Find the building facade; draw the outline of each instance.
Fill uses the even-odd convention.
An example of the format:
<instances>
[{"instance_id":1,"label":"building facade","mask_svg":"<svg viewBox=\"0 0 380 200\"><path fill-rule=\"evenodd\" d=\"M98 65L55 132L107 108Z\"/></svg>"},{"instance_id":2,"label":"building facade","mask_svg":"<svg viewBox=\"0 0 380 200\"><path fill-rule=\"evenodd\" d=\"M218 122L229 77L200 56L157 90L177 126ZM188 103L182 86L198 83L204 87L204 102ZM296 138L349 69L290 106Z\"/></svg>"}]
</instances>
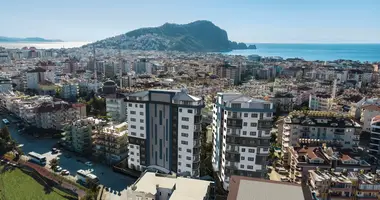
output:
<instances>
[{"instance_id":1,"label":"building facade","mask_svg":"<svg viewBox=\"0 0 380 200\"><path fill-rule=\"evenodd\" d=\"M375 157L380 158L380 116L377 116L372 119L371 126L370 142L369 151L370 155Z\"/></svg>"},{"instance_id":2,"label":"building facade","mask_svg":"<svg viewBox=\"0 0 380 200\"><path fill-rule=\"evenodd\" d=\"M263 177L266 172L266 158L269 153L269 147L270 131L272 127L272 118L274 110L272 102L249 98L237 93L218 93L216 97L215 104L213 108L213 121L212 125L213 139L213 152L212 161L213 167L222 181L225 189L228 188L231 175L238 175L254 177Z\"/></svg>"},{"instance_id":3,"label":"building facade","mask_svg":"<svg viewBox=\"0 0 380 200\"><path fill-rule=\"evenodd\" d=\"M149 166L153 166L178 173L184 173L195 177L199 176L201 141L201 110L204 106L203 99L189 95L185 89L181 90L152 90L134 93L126 97L128 124L129 122L129 157L128 159L129 167L142 171Z\"/></svg>"}]
</instances>

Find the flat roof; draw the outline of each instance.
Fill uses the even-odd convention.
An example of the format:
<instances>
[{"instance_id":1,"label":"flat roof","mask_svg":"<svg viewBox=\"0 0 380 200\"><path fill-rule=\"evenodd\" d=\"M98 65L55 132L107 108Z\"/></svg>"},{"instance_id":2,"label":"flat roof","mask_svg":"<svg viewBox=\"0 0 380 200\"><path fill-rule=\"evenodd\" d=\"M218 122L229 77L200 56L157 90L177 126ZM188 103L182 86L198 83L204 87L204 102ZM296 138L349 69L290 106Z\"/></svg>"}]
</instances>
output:
<instances>
[{"instance_id":1,"label":"flat roof","mask_svg":"<svg viewBox=\"0 0 380 200\"><path fill-rule=\"evenodd\" d=\"M233 176L230 180L229 194L227 199L230 200L282 200L280 199L289 200L303 200L305 199L303 191L301 186L296 184L280 182L254 178L237 176Z\"/></svg>"}]
</instances>

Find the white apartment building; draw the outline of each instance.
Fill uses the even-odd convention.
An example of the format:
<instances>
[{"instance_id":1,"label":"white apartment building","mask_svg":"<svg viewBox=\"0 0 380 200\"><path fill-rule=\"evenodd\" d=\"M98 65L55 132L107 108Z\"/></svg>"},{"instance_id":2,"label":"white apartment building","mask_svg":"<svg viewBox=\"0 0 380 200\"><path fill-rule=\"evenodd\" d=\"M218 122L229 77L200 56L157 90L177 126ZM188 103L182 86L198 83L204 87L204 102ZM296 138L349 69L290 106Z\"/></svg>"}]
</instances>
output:
<instances>
[{"instance_id":1,"label":"white apartment building","mask_svg":"<svg viewBox=\"0 0 380 200\"><path fill-rule=\"evenodd\" d=\"M126 104L124 101L125 96L121 94L116 93L116 94L107 95L106 98L106 111L107 113L112 119L114 121L122 122L126 120Z\"/></svg>"},{"instance_id":2,"label":"white apartment building","mask_svg":"<svg viewBox=\"0 0 380 200\"><path fill-rule=\"evenodd\" d=\"M151 90L134 93L126 97L127 108L127 114L129 126L128 134L129 138L129 155L128 162L130 167L141 171L149 166L153 166L163 169L162 171L172 171L176 173L186 174L197 177L199 176L200 157L201 145L201 110L204 106L203 99L189 95L185 89L179 90Z\"/></svg>"},{"instance_id":3,"label":"white apartment building","mask_svg":"<svg viewBox=\"0 0 380 200\"><path fill-rule=\"evenodd\" d=\"M370 105L365 105L362 107L361 118L361 123L363 123L362 130L363 131L367 132L371 132L371 127L372 119L377 116L380 115L380 105L372 104Z\"/></svg>"},{"instance_id":4,"label":"white apartment building","mask_svg":"<svg viewBox=\"0 0 380 200\"><path fill-rule=\"evenodd\" d=\"M380 115L375 117L374 117L371 122L371 129L370 142L369 151L370 155L375 157L380 158Z\"/></svg>"},{"instance_id":5,"label":"white apartment building","mask_svg":"<svg viewBox=\"0 0 380 200\"><path fill-rule=\"evenodd\" d=\"M128 124L125 122L115 125L111 123L111 124L100 129L94 138L95 142L95 152L98 158L104 159L110 164L114 164L124 159L128 156Z\"/></svg>"},{"instance_id":6,"label":"white apartment building","mask_svg":"<svg viewBox=\"0 0 380 200\"><path fill-rule=\"evenodd\" d=\"M311 145L321 145L325 143L329 146L333 146L352 149L353 148L358 148L361 130L361 126L356 122L345 116L339 116L339 117L332 112L308 111L305 117L305 112L298 111L292 113L284 119L283 128L283 133L278 137L282 137L282 147L284 162L288 164L288 148L304 144Z\"/></svg>"},{"instance_id":7,"label":"white apartment building","mask_svg":"<svg viewBox=\"0 0 380 200\"><path fill-rule=\"evenodd\" d=\"M327 111L331 109L333 105L333 99L331 96L331 95L323 93L318 93L314 94L310 94L309 101L309 108L310 110Z\"/></svg>"},{"instance_id":8,"label":"white apartment building","mask_svg":"<svg viewBox=\"0 0 380 200\"><path fill-rule=\"evenodd\" d=\"M130 187L128 187L126 199L131 200L197 200L205 200L209 199L212 195L212 182L203 180L180 177L176 177L171 175L158 174L150 172L146 172Z\"/></svg>"},{"instance_id":9,"label":"white apartment building","mask_svg":"<svg viewBox=\"0 0 380 200\"><path fill-rule=\"evenodd\" d=\"M75 121L65 129L65 137L64 144L71 150L81 154L87 155L92 153L92 136L93 132L96 132L100 126L104 123L104 121L90 117L84 119L80 119Z\"/></svg>"},{"instance_id":10,"label":"white apartment building","mask_svg":"<svg viewBox=\"0 0 380 200\"><path fill-rule=\"evenodd\" d=\"M213 110L213 121L212 125L213 139L213 149L212 162L214 170L217 172L218 176L223 183L223 187L227 190L229 186L230 176L235 175L254 177L263 177L266 172L266 158L269 154L270 138L270 133L272 126L272 119L274 110L273 103L262 100L250 98L238 93L217 93Z\"/></svg>"},{"instance_id":11,"label":"white apartment building","mask_svg":"<svg viewBox=\"0 0 380 200\"><path fill-rule=\"evenodd\" d=\"M43 74L47 71L45 69L38 67L32 70L29 70L26 74L26 84L28 89L39 89L39 83L41 83L45 81L45 74Z\"/></svg>"}]
</instances>

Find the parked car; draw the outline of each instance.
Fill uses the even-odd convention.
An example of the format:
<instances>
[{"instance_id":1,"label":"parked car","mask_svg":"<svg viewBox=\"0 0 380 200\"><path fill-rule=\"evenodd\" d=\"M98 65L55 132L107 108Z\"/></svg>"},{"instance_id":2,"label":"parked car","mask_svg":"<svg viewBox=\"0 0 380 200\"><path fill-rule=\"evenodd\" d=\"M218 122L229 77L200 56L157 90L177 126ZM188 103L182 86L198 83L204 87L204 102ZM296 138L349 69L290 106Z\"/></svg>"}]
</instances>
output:
<instances>
[{"instance_id":1,"label":"parked car","mask_svg":"<svg viewBox=\"0 0 380 200\"><path fill-rule=\"evenodd\" d=\"M84 165L86 165L90 167L94 165L89 161L84 163L86 164Z\"/></svg>"},{"instance_id":2,"label":"parked car","mask_svg":"<svg viewBox=\"0 0 380 200\"><path fill-rule=\"evenodd\" d=\"M61 171L61 175L70 175L70 172L67 170L65 169Z\"/></svg>"},{"instance_id":3,"label":"parked car","mask_svg":"<svg viewBox=\"0 0 380 200\"><path fill-rule=\"evenodd\" d=\"M62 171L62 167L58 166L57 165L54 169L55 172L61 172Z\"/></svg>"}]
</instances>

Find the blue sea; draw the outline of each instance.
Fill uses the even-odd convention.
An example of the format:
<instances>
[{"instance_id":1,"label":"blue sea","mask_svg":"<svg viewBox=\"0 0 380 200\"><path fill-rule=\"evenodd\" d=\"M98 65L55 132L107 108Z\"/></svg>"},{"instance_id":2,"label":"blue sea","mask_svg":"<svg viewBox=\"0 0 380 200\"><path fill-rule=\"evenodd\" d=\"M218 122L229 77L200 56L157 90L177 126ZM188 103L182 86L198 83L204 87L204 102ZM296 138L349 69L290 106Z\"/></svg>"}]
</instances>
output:
<instances>
[{"instance_id":1,"label":"blue sea","mask_svg":"<svg viewBox=\"0 0 380 200\"><path fill-rule=\"evenodd\" d=\"M245 56L255 54L261 56L267 57L274 56L279 56L283 58L302 58L306 60L316 60L331 61L339 59L353 60L357 61L366 62L364 61L373 62L380 62L380 44L273 44L265 43L260 44L256 44L257 50L234 50L230 52L226 52L225 54L234 55L241 55Z\"/></svg>"}]
</instances>

